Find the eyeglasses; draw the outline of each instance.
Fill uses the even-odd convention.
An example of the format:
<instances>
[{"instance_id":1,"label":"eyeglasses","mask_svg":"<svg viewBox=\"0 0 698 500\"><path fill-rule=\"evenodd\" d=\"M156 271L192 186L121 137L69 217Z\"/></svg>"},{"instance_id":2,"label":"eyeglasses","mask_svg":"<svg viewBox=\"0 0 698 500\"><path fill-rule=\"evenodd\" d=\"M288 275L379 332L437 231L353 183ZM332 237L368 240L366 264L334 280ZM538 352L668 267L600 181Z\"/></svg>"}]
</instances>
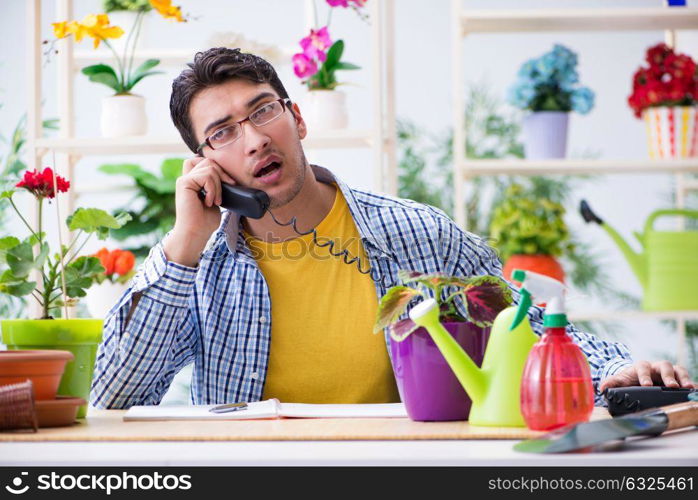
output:
<instances>
[{"instance_id":1,"label":"eyeglasses","mask_svg":"<svg viewBox=\"0 0 698 500\"><path fill-rule=\"evenodd\" d=\"M242 136L242 123L249 121L257 127L266 125L281 116L286 108L290 106L290 98L281 98L265 104L258 108L246 118L218 129L206 138L204 142L199 145L196 151L198 155L205 146L209 146L213 150L220 149L234 142Z\"/></svg>"}]
</instances>

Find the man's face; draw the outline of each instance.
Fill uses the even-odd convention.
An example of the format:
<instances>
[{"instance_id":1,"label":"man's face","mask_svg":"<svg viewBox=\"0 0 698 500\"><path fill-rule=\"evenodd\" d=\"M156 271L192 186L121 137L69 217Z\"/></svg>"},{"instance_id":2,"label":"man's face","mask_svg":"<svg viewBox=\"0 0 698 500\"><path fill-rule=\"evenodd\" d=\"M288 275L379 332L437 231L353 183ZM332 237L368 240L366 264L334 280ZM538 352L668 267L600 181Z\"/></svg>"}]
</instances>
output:
<instances>
[{"instance_id":1,"label":"man's face","mask_svg":"<svg viewBox=\"0 0 698 500\"><path fill-rule=\"evenodd\" d=\"M278 118L262 126L255 126L248 120L242 124L242 135L234 142L216 150L205 145L200 154L218 163L239 185L264 190L271 199L271 208L283 206L294 198L302 187L305 177L306 162L300 142L306 136L306 127L298 109L294 103L295 116L287 108ZM257 109L280 98L269 84L261 84L237 79L202 90L192 100L189 111L197 142L203 143L207 137L224 127L247 117ZM263 176L271 168L258 172L270 160L278 161L280 167Z\"/></svg>"}]
</instances>

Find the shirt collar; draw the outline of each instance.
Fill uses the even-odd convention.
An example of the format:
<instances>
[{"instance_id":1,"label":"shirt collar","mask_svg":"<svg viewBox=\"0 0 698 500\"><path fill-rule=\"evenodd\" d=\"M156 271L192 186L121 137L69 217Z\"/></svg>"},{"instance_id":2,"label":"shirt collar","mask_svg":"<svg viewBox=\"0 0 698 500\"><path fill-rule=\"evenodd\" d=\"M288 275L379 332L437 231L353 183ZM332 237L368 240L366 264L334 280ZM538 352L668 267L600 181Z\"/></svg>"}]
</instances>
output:
<instances>
[{"instance_id":1,"label":"shirt collar","mask_svg":"<svg viewBox=\"0 0 698 500\"><path fill-rule=\"evenodd\" d=\"M365 247L366 252L370 254L370 245L381 254L392 255L382 234L375 229L357 198L353 189L348 186L328 169L317 165L311 165L311 169L318 181L327 183L336 182L347 202L349 208ZM241 254L252 260L252 255L248 247L244 242L239 215L231 211L226 211L218 233L220 238L225 233L225 242L228 249L234 256Z\"/></svg>"}]
</instances>

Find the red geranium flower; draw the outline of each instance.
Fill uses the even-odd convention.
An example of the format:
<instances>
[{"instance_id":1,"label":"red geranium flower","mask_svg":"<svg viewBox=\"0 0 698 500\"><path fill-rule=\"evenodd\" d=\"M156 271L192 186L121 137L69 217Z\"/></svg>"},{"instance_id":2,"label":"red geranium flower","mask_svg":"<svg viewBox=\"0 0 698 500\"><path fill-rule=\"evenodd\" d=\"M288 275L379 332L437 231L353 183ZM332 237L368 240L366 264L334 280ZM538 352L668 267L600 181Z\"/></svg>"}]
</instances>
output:
<instances>
[{"instance_id":1,"label":"red geranium flower","mask_svg":"<svg viewBox=\"0 0 698 500\"><path fill-rule=\"evenodd\" d=\"M53 172L50 167L46 167L42 173L35 169L34 171L25 171L24 175L21 181L17 183L15 187L26 189L36 196L41 198L45 197L50 198L55 198L53 176ZM56 185L59 192L67 192L71 183L60 176L56 176Z\"/></svg>"},{"instance_id":2,"label":"red geranium flower","mask_svg":"<svg viewBox=\"0 0 698 500\"><path fill-rule=\"evenodd\" d=\"M655 106L690 106L695 104L698 93L698 75L696 62L689 56L684 54L678 54L663 42L647 50L646 59L650 67L640 67L633 76L633 86L632 93L628 98L628 103L637 117L641 117L642 111L648 107Z\"/></svg>"}]
</instances>

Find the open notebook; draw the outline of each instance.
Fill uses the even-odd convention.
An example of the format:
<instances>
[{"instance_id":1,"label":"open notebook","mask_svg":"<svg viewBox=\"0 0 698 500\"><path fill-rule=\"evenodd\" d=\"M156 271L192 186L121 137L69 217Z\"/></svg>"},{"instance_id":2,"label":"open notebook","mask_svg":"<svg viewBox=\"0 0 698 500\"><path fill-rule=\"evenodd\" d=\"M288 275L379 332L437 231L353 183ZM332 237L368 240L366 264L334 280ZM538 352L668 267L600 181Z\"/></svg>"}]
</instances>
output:
<instances>
[{"instance_id":1,"label":"open notebook","mask_svg":"<svg viewBox=\"0 0 698 500\"><path fill-rule=\"evenodd\" d=\"M293 418L383 418L408 417L403 403L379 404L314 404L282 403L276 398L263 401L247 403L247 409L223 413L213 413L208 410L218 405L170 406L132 406L123 417L123 421L190 420L230 420L253 419Z\"/></svg>"}]
</instances>

